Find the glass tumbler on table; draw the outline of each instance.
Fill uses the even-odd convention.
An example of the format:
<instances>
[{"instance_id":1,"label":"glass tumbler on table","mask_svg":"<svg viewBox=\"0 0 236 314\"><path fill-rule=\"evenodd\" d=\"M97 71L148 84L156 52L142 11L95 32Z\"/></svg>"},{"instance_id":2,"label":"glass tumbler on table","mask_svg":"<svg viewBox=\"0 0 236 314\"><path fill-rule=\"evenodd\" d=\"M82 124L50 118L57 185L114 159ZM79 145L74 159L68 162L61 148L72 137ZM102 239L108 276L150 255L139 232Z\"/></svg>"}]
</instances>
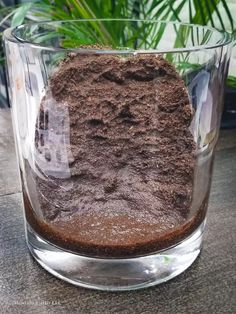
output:
<instances>
[{"instance_id":1,"label":"glass tumbler on table","mask_svg":"<svg viewBox=\"0 0 236 314\"><path fill-rule=\"evenodd\" d=\"M89 20L45 22L20 26L4 31L4 38L14 133L21 176L23 194L27 243L32 256L50 273L75 285L102 290L125 290L142 288L166 281L181 273L191 265L200 253L211 182L214 151L218 136L223 103L224 84L228 69L231 47L230 34L219 32L211 28L178 23L143 20Z\"/></svg>"}]
</instances>

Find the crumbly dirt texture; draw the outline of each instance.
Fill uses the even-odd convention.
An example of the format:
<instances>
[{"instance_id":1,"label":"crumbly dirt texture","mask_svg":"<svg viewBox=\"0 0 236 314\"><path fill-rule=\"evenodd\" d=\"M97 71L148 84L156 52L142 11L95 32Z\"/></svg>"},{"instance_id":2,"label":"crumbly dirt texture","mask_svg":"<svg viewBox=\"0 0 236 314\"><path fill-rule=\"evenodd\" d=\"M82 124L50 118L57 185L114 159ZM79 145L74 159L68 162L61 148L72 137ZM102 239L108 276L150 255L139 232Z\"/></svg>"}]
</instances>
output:
<instances>
[{"instance_id":1,"label":"crumbly dirt texture","mask_svg":"<svg viewBox=\"0 0 236 314\"><path fill-rule=\"evenodd\" d=\"M199 215L187 222L192 197L195 160L195 143L189 129L193 114L185 85L173 66L159 55L137 55L125 58L113 55L98 55L92 54L71 54L61 62L51 77L49 86L40 106L35 135L35 155L36 171L27 166L28 182L33 182L36 192L28 185L28 191L31 201L25 197L27 219L34 229L45 238L58 245L81 254L90 254L98 256L120 256L141 255L170 246L188 235L202 219ZM37 195L38 212L32 209L33 194Z\"/></svg>"}]
</instances>

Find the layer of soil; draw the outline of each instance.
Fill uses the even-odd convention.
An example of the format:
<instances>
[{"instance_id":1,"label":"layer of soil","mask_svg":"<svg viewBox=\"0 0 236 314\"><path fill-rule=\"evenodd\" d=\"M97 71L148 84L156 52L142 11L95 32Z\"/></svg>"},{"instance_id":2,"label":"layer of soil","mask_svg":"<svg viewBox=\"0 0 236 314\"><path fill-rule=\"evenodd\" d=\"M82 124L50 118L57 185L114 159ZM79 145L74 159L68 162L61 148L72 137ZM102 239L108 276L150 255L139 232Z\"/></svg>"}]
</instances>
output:
<instances>
[{"instance_id":1,"label":"layer of soil","mask_svg":"<svg viewBox=\"0 0 236 314\"><path fill-rule=\"evenodd\" d=\"M51 77L45 96L42 100L36 125L35 138L35 168L26 163L26 189L29 197L24 196L27 220L36 232L49 241L63 248L82 254L114 257L140 255L160 250L175 244L190 234L203 221L206 203L192 219L188 221L192 198L196 148L193 137L189 129L193 114L187 91L183 81L171 64L158 55L138 55L125 58L113 55L77 54L70 54L67 59L63 60Z\"/></svg>"}]
</instances>

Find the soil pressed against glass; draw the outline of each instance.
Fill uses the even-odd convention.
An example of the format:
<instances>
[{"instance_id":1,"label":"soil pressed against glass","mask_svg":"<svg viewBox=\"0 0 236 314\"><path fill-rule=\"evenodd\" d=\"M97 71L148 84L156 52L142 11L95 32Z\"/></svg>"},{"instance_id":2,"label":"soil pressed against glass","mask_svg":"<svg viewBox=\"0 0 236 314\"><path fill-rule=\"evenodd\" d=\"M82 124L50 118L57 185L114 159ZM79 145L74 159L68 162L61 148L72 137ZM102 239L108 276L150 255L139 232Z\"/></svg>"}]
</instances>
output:
<instances>
[{"instance_id":1,"label":"soil pressed against glass","mask_svg":"<svg viewBox=\"0 0 236 314\"><path fill-rule=\"evenodd\" d=\"M133 256L151 253L171 246L190 235L204 219L206 204L189 220L189 215L192 198L196 146L189 128L193 114L186 87L173 66L159 55L137 55L124 58L119 56L100 54L71 54L60 63L57 69L52 75L45 95L41 103L36 125L35 138L35 168L26 163L26 183L24 195L27 221L35 231L45 239L58 246L80 254L97 256L118 257Z\"/></svg>"}]
</instances>

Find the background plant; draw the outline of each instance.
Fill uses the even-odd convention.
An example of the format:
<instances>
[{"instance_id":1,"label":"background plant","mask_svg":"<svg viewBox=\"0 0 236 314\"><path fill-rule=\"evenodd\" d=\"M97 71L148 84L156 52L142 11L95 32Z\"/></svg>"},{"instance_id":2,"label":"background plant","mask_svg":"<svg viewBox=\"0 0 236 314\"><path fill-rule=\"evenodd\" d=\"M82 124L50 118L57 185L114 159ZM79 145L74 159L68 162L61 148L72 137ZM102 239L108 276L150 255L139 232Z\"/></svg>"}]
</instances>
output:
<instances>
[{"instance_id":1,"label":"background plant","mask_svg":"<svg viewBox=\"0 0 236 314\"><path fill-rule=\"evenodd\" d=\"M43 0L37 1L37 0L20 5L22 6L11 8L4 8L5 13L4 17L0 23L3 27L11 18L11 24L13 27L21 24L26 21L83 19L94 18L121 18L150 19L162 20L183 21L195 24L208 25L232 32L235 32L234 23L230 8L226 0ZM89 44L89 30L85 30L84 36L77 28L70 29L68 24L59 29L65 36L64 46L72 47L81 44ZM101 23L101 36L109 38L109 42L119 45L117 40L121 40L123 35L122 25L116 24L115 28L109 23ZM164 30L164 25L157 31L156 42L160 39ZM230 77L228 82L232 86L236 86L236 78Z\"/></svg>"}]
</instances>

